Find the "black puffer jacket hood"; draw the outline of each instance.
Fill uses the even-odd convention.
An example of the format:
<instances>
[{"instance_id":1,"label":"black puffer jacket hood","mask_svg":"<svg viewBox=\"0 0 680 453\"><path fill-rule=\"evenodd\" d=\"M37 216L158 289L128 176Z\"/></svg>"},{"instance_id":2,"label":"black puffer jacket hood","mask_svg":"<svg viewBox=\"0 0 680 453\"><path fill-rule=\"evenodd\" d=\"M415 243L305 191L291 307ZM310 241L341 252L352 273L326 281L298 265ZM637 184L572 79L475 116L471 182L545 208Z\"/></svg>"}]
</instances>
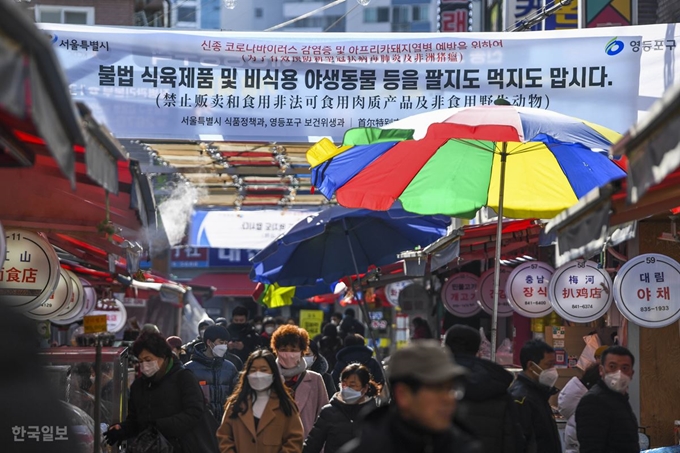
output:
<instances>
[{"instance_id":1,"label":"black puffer jacket hood","mask_svg":"<svg viewBox=\"0 0 680 453\"><path fill-rule=\"evenodd\" d=\"M318 355L316 360L314 361L309 369L322 375L328 372L329 366L328 362L325 357L321 356L323 355Z\"/></svg>"},{"instance_id":2,"label":"black puffer jacket hood","mask_svg":"<svg viewBox=\"0 0 680 453\"><path fill-rule=\"evenodd\" d=\"M513 380L512 374L496 363L470 355L460 355L456 354L455 359L456 363L468 369L470 372L466 378L465 395L466 399L473 401L485 401L507 395L508 389Z\"/></svg>"}]
</instances>

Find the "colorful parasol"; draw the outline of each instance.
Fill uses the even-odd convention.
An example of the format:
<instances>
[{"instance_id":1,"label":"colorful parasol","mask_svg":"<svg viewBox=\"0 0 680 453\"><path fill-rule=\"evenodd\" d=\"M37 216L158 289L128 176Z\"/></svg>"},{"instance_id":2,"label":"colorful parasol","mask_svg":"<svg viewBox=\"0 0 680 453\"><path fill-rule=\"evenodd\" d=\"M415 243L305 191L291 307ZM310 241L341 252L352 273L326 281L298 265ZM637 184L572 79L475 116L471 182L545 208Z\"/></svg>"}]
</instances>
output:
<instances>
[{"instance_id":1,"label":"colorful parasol","mask_svg":"<svg viewBox=\"0 0 680 453\"><path fill-rule=\"evenodd\" d=\"M498 224L492 341L495 345L499 275L501 221L504 215L515 218L551 218L572 205L590 190L626 175L604 152L620 135L606 127L554 112L509 106L487 106L464 109L443 110L414 116L394 123L387 129L359 128L347 130L342 146L337 147L327 139L322 139L308 151L307 158L312 167L312 184L329 199L335 196L344 207L387 210L398 200L406 211L424 215L443 214L471 219L482 206L492 207L498 214Z\"/></svg>"}]
</instances>

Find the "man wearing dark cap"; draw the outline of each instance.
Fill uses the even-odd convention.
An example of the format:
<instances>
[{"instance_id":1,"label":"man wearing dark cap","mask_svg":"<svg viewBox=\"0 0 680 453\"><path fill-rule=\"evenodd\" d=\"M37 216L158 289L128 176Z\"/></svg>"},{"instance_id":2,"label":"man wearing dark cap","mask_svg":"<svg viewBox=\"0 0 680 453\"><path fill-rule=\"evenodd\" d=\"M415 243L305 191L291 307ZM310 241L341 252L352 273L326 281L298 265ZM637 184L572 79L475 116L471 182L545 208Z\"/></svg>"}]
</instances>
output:
<instances>
[{"instance_id":1,"label":"man wearing dark cap","mask_svg":"<svg viewBox=\"0 0 680 453\"><path fill-rule=\"evenodd\" d=\"M239 374L237 368L230 361L225 359L229 334L225 327L215 325L207 328L204 333L204 343L200 343L195 346L192 360L184 366L194 373L197 377L215 418L219 421L222 421L223 409L227 399L233 391L237 383Z\"/></svg>"},{"instance_id":2,"label":"man wearing dark cap","mask_svg":"<svg viewBox=\"0 0 680 453\"><path fill-rule=\"evenodd\" d=\"M457 365L449 352L443 348L434 340L423 340L408 345L394 353L389 360L388 376L393 398L389 405L380 407L367 415L363 424L360 436L350 442L340 450L344 453L372 453L376 452L395 453L481 453L480 445L465 434L453 424L453 416L456 409L456 404L463 394L463 376L467 373L465 369Z\"/></svg>"},{"instance_id":3,"label":"man wearing dark cap","mask_svg":"<svg viewBox=\"0 0 680 453\"><path fill-rule=\"evenodd\" d=\"M518 422L518 414L508 390L514 377L500 365L476 356L481 343L481 336L478 330L467 325L455 324L446 332L445 343L454 355L456 363L466 368L469 372L466 378L466 389L464 397L459 401L455 416L455 421L478 439L482 444L484 453L523 453L524 449L522 429Z\"/></svg>"},{"instance_id":4,"label":"man wearing dark cap","mask_svg":"<svg viewBox=\"0 0 680 453\"><path fill-rule=\"evenodd\" d=\"M344 339L347 335L352 334L358 334L365 338L365 329L362 323L357 320L355 311L352 307L345 310L345 314L344 318L340 324L339 328L340 332L340 337Z\"/></svg>"},{"instance_id":5,"label":"man wearing dark cap","mask_svg":"<svg viewBox=\"0 0 680 453\"><path fill-rule=\"evenodd\" d=\"M220 317L215 320L215 324L226 328L228 324L228 323L227 319L223 317Z\"/></svg>"}]
</instances>

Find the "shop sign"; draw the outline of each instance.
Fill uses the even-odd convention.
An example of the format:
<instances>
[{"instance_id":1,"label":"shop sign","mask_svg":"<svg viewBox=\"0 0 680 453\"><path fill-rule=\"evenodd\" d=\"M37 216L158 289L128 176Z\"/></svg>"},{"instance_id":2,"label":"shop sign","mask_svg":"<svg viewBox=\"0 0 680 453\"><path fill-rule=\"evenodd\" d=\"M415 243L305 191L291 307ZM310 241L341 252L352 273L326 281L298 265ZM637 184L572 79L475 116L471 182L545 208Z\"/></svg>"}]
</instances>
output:
<instances>
[{"instance_id":1,"label":"shop sign","mask_svg":"<svg viewBox=\"0 0 680 453\"><path fill-rule=\"evenodd\" d=\"M205 247L173 247L171 253L171 268L205 268L209 266L209 262L208 255L209 249Z\"/></svg>"},{"instance_id":2,"label":"shop sign","mask_svg":"<svg viewBox=\"0 0 680 453\"><path fill-rule=\"evenodd\" d=\"M477 289L479 282L479 277L471 273L461 272L450 277L443 286L441 292L441 296L444 307L453 315L461 317L470 317L480 312L482 307L477 303Z\"/></svg>"},{"instance_id":3,"label":"shop sign","mask_svg":"<svg viewBox=\"0 0 680 453\"><path fill-rule=\"evenodd\" d=\"M212 267L251 267L250 259L260 251L256 249L239 249L211 248L209 250L209 265Z\"/></svg>"},{"instance_id":4,"label":"shop sign","mask_svg":"<svg viewBox=\"0 0 680 453\"><path fill-rule=\"evenodd\" d=\"M399 296L402 290L415 282L412 280L404 280L397 282L391 283L385 286L385 295L388 301L392 306L397 307L399 302Z\"/></svg>"},{"instance_id":5,"label":"shop sign","mask_svg":"<svg viewBox=\"0 0 680 453\"><path fill-rule=\"evenodd\" d=\"M304 329L308 332L311 337L321 334L321 327L323 322L324 312L320 310L300 310L299 317L300 323L300 327Z\"/></svg>"},{"instance_id":6,"label":"shop sign","mask_svg":"<svg viewBox=\"0 0 680 453\"><path fill-rule=\"evenodd\" d=\"M108 327L107 316L105 315L88 315L83 318L83 323L84 333L87 334L102 332L106 332Z\"/></svg>"},{"instance_id":7,"label":"shop sign","mask_svg":"<svg viewBox=\"0 0 680 453\"><path fill-rule=\"evenodd\" d=\"M542 262L527 262L516 267L509 275L506 288L506 293L511 307L520 315L530 318L538 318L546 315L553 311L548 294L548 286L554 272L554 268L547 264Z\"/></svg>"},{"instance_id":8,"label":"shop sign","mask_svg":"<svg viewBox=\"0 0 680 453\"><path fill-rule=\"evenodd\" d=\"M630 322L644 327L655 328L667 326L676 322L680 317L680 264L672 258L658 254L644 254L631 259L620 268L614 281L614 299L619 310Z\"/></svg>"},{"instance_id":9,"label":"shop sign","mask_svg":"<svg viewBox=\"0 0 680 453\"><path fill-rule=\"evenodd\" d=\"M94 310L89 314L93 316L98 315L105 315L107 320L107 331L115 333L120 331L125 327L127 320L127 315L126 308L120 300L114 299L100 299L97 303Z\"/></svg>"},{"instance_id":10,"label":"shop sign","mask_svg":"<svg viewBox=\"0 0 680 453\"><path fill-rule=\"evenodd\" d=\"M587 323L598 319L606 313L613 300L611 279L605 270L599 268L597 263L590 261L574 260L558 268L555 272L549 286L549 295L553 308L558 315L566 320L581 323Z\"/></svg>"},{"instance_id":11,"label":"shop sign","mask_svg":"<svg viewBox=\"0 0 680 453\"><path fill-rule=\"evenodd\" d=\"M19 229L6 229L5 236L7 246L5 261L0 273L0 299L3 304L23 312L29 311L38 307L52 295L58 284L60 275L59 258L50 243L36 233Z\"/></svg>"},{"instance_id":12,"label":"shop sign","mask_svg":"<svg viewBox=\"0 0 680 453\"><path fill-rule=\"evenodd\" d=\"M66 270L71 279L71 285L73 289L72 296L68 304L59 312L54 315L49 319L54 323L60 325L67 325L82 319L82 314L85 303L85 291L81 279L71 272Z\"/></svg>"},{"instance_id":13,"label":"shop sign","mask_svg":"<svg viewBox=\"0 0 680 453\"><path fill-rule=\"evenodd\" d=\"M48 299L40 305L34 309L24 313L29 318L43 321L52 318L64 310L70 303L75 302L72 280L71 276L67 270L60 268L60 278L56 289Z\"/></svg>"},{"instance_id":14,"label":"shop sign","mask_svg":"<svg viewBox=\"0 0 680 453\"><path fill-rule=\"evenodd\" d=\"M494 295L494 269L492 268L483 273L480 277L480 281L477 293L477 300L483 310L490 315L493 313ZM498 307L498 317L510 317L514 312L508 301L506 291L507 281L513 269L506 266L500 266L500 273L499 294Z\"/></svg>"}]
</instances>

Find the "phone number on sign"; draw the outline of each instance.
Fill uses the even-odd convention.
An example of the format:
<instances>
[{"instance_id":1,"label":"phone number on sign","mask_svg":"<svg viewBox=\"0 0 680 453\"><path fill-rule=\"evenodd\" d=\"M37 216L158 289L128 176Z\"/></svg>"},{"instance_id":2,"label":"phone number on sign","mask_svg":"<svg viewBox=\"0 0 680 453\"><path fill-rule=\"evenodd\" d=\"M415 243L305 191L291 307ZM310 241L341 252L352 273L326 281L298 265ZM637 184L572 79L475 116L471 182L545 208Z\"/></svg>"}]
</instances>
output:
<instances>
[{"instance_id":1,"label":"phone number on sign","mask_svg":"<svg viewBox=\"0 0 680 453\"><path fill-rule=\"evenodd\" d=\"M669 306L659 306L655 307L641 307L640 310L641 312L658 311L666 311L670 310Z\"/></svg>"}]
</instances>

